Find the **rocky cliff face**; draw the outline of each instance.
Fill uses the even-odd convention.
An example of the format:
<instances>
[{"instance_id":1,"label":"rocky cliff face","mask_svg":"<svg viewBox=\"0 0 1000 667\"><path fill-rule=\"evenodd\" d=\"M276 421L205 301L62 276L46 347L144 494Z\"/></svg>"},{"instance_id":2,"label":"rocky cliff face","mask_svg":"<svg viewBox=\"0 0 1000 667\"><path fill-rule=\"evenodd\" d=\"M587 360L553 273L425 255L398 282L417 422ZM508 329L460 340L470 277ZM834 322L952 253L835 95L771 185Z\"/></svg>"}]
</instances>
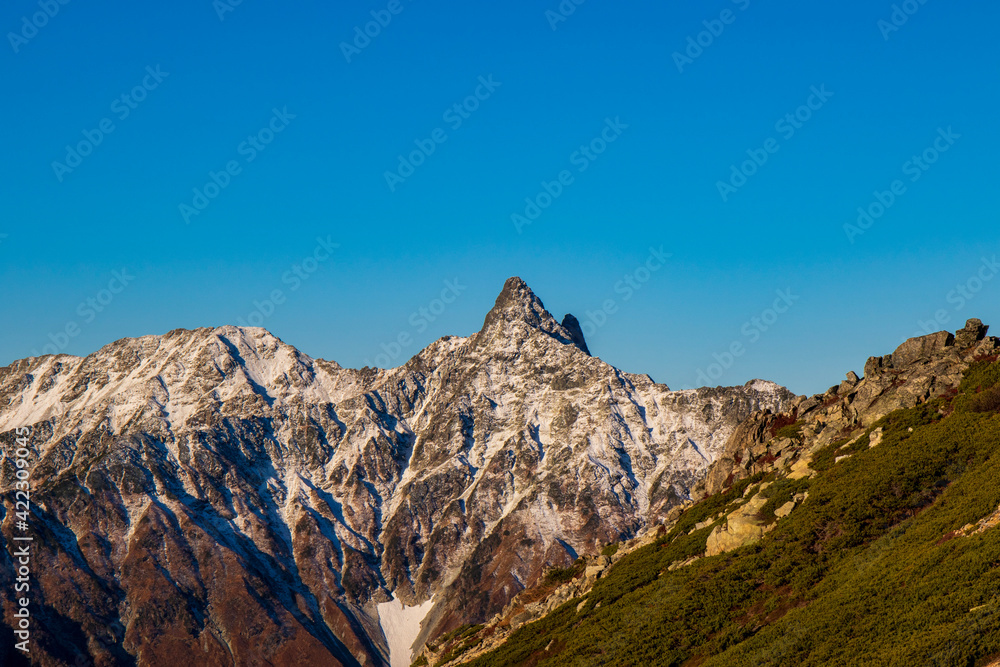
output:
<instances>
[{"instance_id":1,"label":"rocky cliff face","mask_svg":"<svg viewBox=\"0 0 1000 667\"><path fill-rule=\"evenodd\" d=\"M391 657L377 608L394 597L409 606L432 601L416 644L447 629L488 619L548 568L634 536L688 496L741 420L757 411L790 409L794 396L772 383L754 381L743 387L673 392L647 377L624 373L591 356L575 318L555 319L522 281L511 278L476 335L440 339L399 368L354 370L306 356L261 329L223 327L120 340L83 359L63 355L26 359L0 370L0 440L9 451L17 428L30 426L33 555L33 658L41 664L193 664L387 664ZM4 502L0 586L11 591L15 467L9 457L0 466L0 489ZM1 635L10 636L15 606L5 594ZM408 664L409 656L391 655L392 664Z\"/></svg>"},{"instance_id":2,"label":"rocky cliff face","mask_svg":"<svg viewBox=\"0 0 1000 667\"><path fill-rule=\"evenodd\" d=\"M870 357L865 364L863 379L851 370L840 385L832 386L825 394L796 398L785 413L764 411L753 415L735 429L722 451L692 494L697 500L717 493L737 481L758 472L781 469L788 464L807 459L810 452L839 441L858 437L867 427L895 410L912 407L956 389L972 360L995 358L1000 352L1000 339L987 335L988 327L978 319L969 319L964 328L953 334L945 331L906 340L890 355ZM782 437L782 428L792 427L793 437Z\"/></svg>"}]
</instances>

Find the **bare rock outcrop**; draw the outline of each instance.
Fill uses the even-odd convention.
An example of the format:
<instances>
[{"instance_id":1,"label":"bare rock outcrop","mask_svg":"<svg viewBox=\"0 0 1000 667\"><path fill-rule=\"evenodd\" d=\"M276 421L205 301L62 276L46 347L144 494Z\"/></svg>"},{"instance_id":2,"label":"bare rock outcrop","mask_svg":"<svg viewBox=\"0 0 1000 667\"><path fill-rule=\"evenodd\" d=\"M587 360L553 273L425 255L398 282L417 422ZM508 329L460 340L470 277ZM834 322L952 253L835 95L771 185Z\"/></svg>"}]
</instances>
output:
<instances>
[{"instance_id":1,"label":"bare rock outcrop","mask_svg":"<svg viewBox=\"0 0 1000 667\"><path fill-rule=\"evenodd\" d=\"M724 522L716 528L708 535L706 556L712 556L733 550L760 540L763 536L773 525L761 519L758 515L760 510L768 500L758 493L752 497L738 509L728 514Z\"/></svg>"},{"instance_id":2,"label":"bare rock outcrop","mask_svg":"<svg viewBox=\"0 0 1000 667\"><path fill-rule=\"evenodd\" d=\"M789 410L778 413L763 411L751 416L736 428L728 439L721 455L692 494L696 500L712 495L755 473L794 465L793 474L806 476L809 452L841 439L855 437L877 420L898 409L910 408L955 389L972 361L1000 356L1000 339L986 335L989 328L977 319L971 319L955 335L945 331L906 340L891 354L866 360L863 379L852 371L847 374L845 381L822 394L796 399ZM880 434L872 433L871 447L880 443Z\"/></svg>"}]
</instances>

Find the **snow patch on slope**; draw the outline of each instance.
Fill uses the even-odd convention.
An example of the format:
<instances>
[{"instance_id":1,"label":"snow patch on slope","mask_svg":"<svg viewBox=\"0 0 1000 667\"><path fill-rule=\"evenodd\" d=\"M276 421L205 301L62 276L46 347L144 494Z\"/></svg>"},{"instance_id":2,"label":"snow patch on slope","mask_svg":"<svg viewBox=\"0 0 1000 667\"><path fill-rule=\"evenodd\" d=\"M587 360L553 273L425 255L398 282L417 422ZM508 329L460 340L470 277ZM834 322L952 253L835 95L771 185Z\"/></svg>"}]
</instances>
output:
<instances>
[{"instance_id":1,"label":"snow patch on slope","mask_svg":"<svg viewBox=\"0 0 1000 667\"><path fill-rule=\"evenodd\" d=\"M412 645L415 641L421 629L421 623L430 611L433 605L433 598L429 599L419 606L406 607L395 597L388 602L377 605L380 626L389 646L391 667L409 667L412 661Z\"/></svg>"}]
</instances>

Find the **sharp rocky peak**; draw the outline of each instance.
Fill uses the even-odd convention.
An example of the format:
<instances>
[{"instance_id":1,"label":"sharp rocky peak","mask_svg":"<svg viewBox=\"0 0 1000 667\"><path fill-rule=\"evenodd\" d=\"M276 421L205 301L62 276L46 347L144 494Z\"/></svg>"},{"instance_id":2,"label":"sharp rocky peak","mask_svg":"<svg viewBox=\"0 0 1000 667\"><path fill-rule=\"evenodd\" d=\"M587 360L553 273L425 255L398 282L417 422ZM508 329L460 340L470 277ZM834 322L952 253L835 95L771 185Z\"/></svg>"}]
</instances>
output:
<instances>
[{"instance_id":1,"label":"sharp rocky peak","mask_svg":"<svg viewBox=\"0 0 1000 667\"><path fill-rule=\"evenodd\" d=\"M482 329L476 336L479 342L488 344L492 342L505 348L522 343L537 332L566 345L571 345L590 356L583 332L577 319L572 314L567 314L561 323L545 308L542 302L522 279L516 276L508 279L497 298L493 307L486 316Z\"/></svg>"},{"instance_id":2,"label":"sharp rocky peak","mask_svg":"<svg viewBox=\"0 0 1000 667\"><path fill-rule=\"evenodd\" d=\"M514 593L611 542L633 537L686 498L741 421L758 410L786 411L796 397L772 384L676 392L588 356L581 325L570 314L559 323L520 278L509 279L480 331L471 338L441 338L397 370L349 369L306 356L260 328L228 327L181 330L114 343L87 357L43 357L0 368L0 447L13 451L18 427L30 426L36 516L39 616L67 620L37 628L36 644L46 665L105 644L99 628L123 627L99 660L131 665L143 656L219 647L207 662L291 664L410 664L411 637L390 644L397 617L384 603L419 605L432 598L415 645L464 625L481 623L508 605ZM98 608L77 604L65 590L111 591ZM9 458L0 464L0 492L11 506L15 471ZM214 639L241 636L249 626L277 639L266 646ZM0 632L14 616L0 614Z\"/></svg>"}]
</instances>

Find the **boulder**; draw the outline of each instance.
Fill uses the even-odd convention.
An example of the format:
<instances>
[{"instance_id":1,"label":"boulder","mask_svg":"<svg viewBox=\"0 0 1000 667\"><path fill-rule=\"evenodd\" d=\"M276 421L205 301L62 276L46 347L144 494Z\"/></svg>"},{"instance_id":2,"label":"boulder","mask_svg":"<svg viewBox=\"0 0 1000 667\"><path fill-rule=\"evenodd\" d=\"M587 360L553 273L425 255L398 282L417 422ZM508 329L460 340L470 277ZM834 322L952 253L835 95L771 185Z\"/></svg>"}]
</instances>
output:
<instances>
[{"instance_id":1,"label":"boulder","mask_svg":"<svg viewBox=\"0 0 1000 667\"><path fill-rule=\"evenodd\" d=\"M700 530L707 527L713 523L716 519L716 517L713 517L698 523L694 526L694 531Z\"/></svg>"},{"instance_id":2,"label":"boulder","mask_svg":"<svg viewBox=\"0 0 1000 667\"><path fill-rule=\"evenodd\" d=\"M987 357L995 355L1000 351L1000 339L990 336L988 336L978 343L972 352L974 357Z\"/></svg>"},{"instance_id":3,"label":"boulder","mask_svg":"<svg viewBox=\"0 0 1000 667\"><path fill-rule=\"evenodd\" d=\"M667 567L668 571L673 571L680 568L685 567L690 564L698 560L700 560L701 556L694 556L687 559L680 561L676 561Z\"/></svg>"},{"instance_id":4,"label":"boulder","mask_svg":"<svg viewBox=\"0 0 1000 667\"><path fill-rule=\"evenodd\" d=\"M810 469L808 460L801 458L792 465L790 473L788 474L788 478L794 480L810 477L815 473Z\"/></svg>"},{"instance_id":5,"label":"boulder","mask_svg":"<svg viewBox=\"0 0 1000 667\"><path fill-rule=\"evenodd\" d=\"M584 573L585 579L595 579L601 576L610 563L610 558L602 555L596 558L593 563L589 564L586 568Z\"/></svg>"},{"instance_id":6,"label":"boulder","mask_svg":"<svg viewBox=\"0 0 1000 667\"><path fill-rule=\"evenodd\" d=\"M956 332L955 339L955 346L961 349L967 349L975 346L977 343L985 338L989 327L976 318L972 318L966 321L965 327Z\"/></svg>"},{"instance_id":7,"label":"boulder","mask_svg":"<svg viewBox=\"0 0 1000 667\"><path fill-rule=\"evenodd\" d=\"M754 496L745 504L730 514L725 523L715 528L709 536L707 542L706 556L711 556L727 552L758 541L774 526L768 525L757 516L759 511L768 500L758 494Z\"/></svg>"},{"instance_id":8,"label":"boulder","mask_svg":"<svg viewBox=\"0 0 1000 667\"><path fill-rule=\"evenodd\" d=\"M776 517L783 518L789 515L796 506L796 502L794 501L789 501L781 506L774 511Z\"/></svg>"},{"instance_id":9,"label":"boulder","mask_svg":"<svg viewBox=\"0 0 1000 667\"><path fill-rule=\"evenodd\" d=\"M809 412L815 408L821 405L821 401L816 397L814 396L803 401L798 407L798 414L803 415Z\"/></svg>"},{"instance_id":10,"label":"boulder","mask_svg":"<svg viewBox=\"0 0 1000 667\"><path fill-rule=\"evenodd\" d=\"M893 368L892 355L885 355L883 356L874 356L869 358L865 364L864 373L865 379L869 379L880 374L885 371Z\"/></svg>"},{"instance_id":11,"label":"boulder","mask_svg":"<svg viewBox=\"0 0 1000 667\"><path fill-rule=\"evenodd\" d=\"M933 334L909 339L899 346L892 354L892 365L897 368L908 366L920 361L927 361L939 355L954 344L955 338L950 332L942 331Z\"/></svg>"}]
</instances>

